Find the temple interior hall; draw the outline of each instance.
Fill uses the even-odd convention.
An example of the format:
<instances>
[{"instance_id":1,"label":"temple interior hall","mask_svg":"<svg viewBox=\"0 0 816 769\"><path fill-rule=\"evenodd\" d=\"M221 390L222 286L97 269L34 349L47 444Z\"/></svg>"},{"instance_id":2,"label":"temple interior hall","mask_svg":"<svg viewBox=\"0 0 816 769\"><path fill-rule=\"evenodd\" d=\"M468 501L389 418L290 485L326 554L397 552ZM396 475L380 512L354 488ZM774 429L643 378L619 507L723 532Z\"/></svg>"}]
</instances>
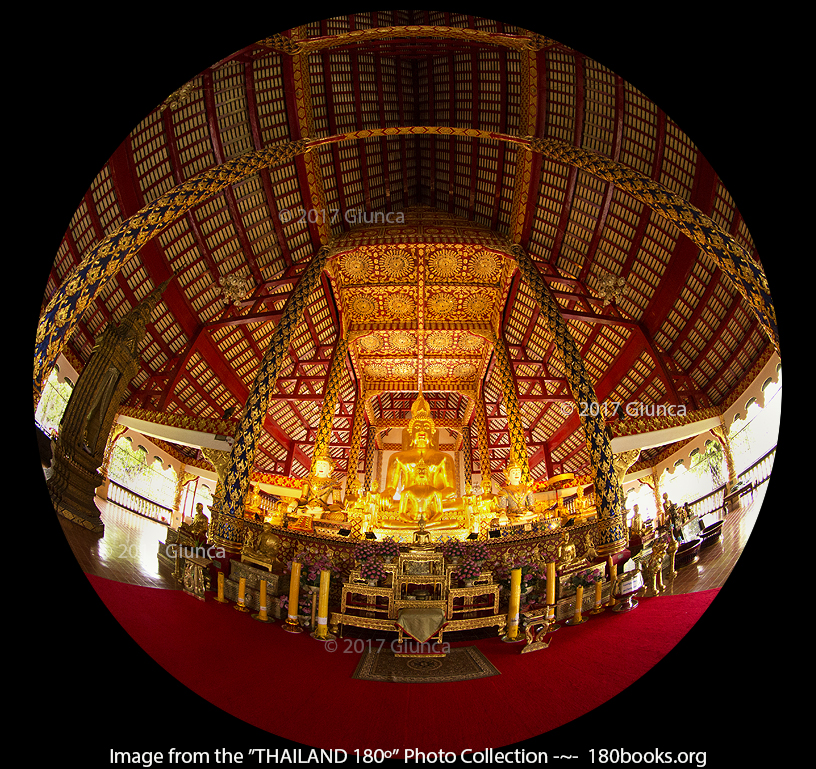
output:
<instances>
[{"instance_id":1,"label":"temple interior hall","mask_svg":"<svg viewBox=\"0 0 816 769\"><path fill-rule=\"evenodd\" d=\"M592 31L573 19L383 9L315 19L296 9L276 19L228 22L218 43L200 18L172 45L158 29L109 29L115 49L103 68L85 31L72 44L49 38L54 69L64 73L46 101L63 116L64 183L37 238L44 264L34 274L33 407L36 441L29 460L34 506L44 521L35 579L14 602L36 612L37 636L52 643L49 663L33 654L39 694L57 714L54 735L93 762L144 763L144 751L203 751L282 748L405 751L545 750L589 767L605 749L687 751L687 764L781 756L791 678L781 632L804 621L801 579L779 455L782 390L781 298L785 289L773 224L780 198L756 180L771 165L763 110L744 106L754 95L760 65L737 44L705 30L693 41L678 29L644 36L619 17ZM765 84L768 106L781 96Z\"/></svg>"}]
</instances>

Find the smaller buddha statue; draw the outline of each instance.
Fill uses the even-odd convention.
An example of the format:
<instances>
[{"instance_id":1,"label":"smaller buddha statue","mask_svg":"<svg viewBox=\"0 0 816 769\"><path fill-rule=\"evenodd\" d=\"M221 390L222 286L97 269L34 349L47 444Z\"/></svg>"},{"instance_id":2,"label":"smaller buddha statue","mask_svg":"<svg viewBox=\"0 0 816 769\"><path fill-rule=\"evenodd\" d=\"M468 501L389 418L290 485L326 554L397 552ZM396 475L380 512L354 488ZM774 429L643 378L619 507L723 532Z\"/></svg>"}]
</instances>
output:
<instances>
[{"instance_id":1,"label":"smaller buddha statue","mask_svg":"<svg viewBox=\"0 0 816 769\"><path fill-rule=\"evenodd\" d=\"M264 566L273 572L283 573L284 565L277 557L282 543L281 538L273 532L272 524L267 523L257 538L254 547L245 547L242 553L241 560L259 564Z\"/></svg>"},{"instance_id":2,"label":"smaller buddha statue","mask_svg":"<svg viewBox=\"0 0 816 769\"><path fill-rule=\"evenodd\" d=\"M262 501L259 484L250 485L250 490L245 498L244 511L245 515L259 520L263 519L264 512L261 507Z\"/></svg>"},{"instance_id":3,"label":"smaller buddha statue","mask_svg":"<svg viewBox=\"0 0 816 769\"><path fill-rule=\"evenodd\" d=\"M301 515L307 514L314 518L328 518L327 514L333 514L332 520L345 520L341 498L340 483L331 477L334 466L333 460L326 455L314 457L310 475L303 481L301 497L298 503L297 513Z\"/></svg>"},{"instance_id":4,"label":"smaller buddha statue","mask_svg":"<svg viewBox=\"0 0 816 769\"><path fill-rule=\"evenodd\" d=\"M199 502L195 508L195 515L191 523L181 525L180 529L192 537L194 541L206 541L209 525L209 520L203 511L203 504Z\"/></svg>"},{"instance_id":5,"label":"smaller buddha statue","mask_svg":"<svg viewBox=\"0 0 816 769\"><path fill-rule=\"evenodd\" d=\"M630 536L640 536L643 532L643 523L642 516L639 510L639 507L636 503L633 508L633 516L630 528Z\"/></svg>"},{"instance_id":6,"label":"smaller buddha statue","mask_svg":"<svg viewBox=\"0 0 816 769\"><path fill-rule=\"evenodd\" d=\"M507 485L500 489L495 500L497 507L505 512L511 523L524 523L537 518L534 508L535 501L529 484L522 482L522 466L515 461L511 461L506 468Z\"/></svg>"},{"instance_id":7,"label":"smaller buddha statue","mask_svg":"<svg viewBox=\"0 0 816 769\"><path fill-rule=\"evenodd\" d=\"M413 544L416 546L429 545L431 541L431 534L425 528L425 521L424 516L420 514L418 519L419 527L413 534Z\"/></svg>"},{"instance_id":8,"label":"smaller buddha statue","mask_svg":"<svg viewBox=\"0 0 816 769\"><path fill-rule=\"evenodd\" d=\"M576 547L570 540L570 534L565 530L561 535L560 541L556 551L557 555L558 568L563 571L575 565L578 561Z\"/></svg>"}]
</instances>

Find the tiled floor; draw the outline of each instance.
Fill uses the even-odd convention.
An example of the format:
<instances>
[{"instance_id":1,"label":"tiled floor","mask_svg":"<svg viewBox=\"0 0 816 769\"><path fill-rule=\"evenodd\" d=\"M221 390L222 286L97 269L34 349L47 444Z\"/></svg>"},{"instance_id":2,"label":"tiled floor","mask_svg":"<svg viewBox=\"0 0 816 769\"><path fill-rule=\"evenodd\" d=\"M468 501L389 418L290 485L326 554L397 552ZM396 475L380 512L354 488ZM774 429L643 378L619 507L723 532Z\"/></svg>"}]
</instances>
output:
<instances>
[{"instance_id":1,"label":"tiled floor","mask_svg":"<svg viewBox=\"0 0 816 769\"><path fill-rule=\"evenodd\" d=\"M160 564L157 557L158 543L165 539L166 527L111 504L98 500L106 533L100 538L69 522L59 518L67 540L82 570L92 574L123 582L164 589L180 589L170 569ZM761 506L765 490L765 485L752 496L743 497L743 509L728 515L720 541L703 550L697 562L679 568L676 578L668 581L665 594L688 593L721 587L731 572L745 545L752 530Z\"/></svg>"}]
</instances>

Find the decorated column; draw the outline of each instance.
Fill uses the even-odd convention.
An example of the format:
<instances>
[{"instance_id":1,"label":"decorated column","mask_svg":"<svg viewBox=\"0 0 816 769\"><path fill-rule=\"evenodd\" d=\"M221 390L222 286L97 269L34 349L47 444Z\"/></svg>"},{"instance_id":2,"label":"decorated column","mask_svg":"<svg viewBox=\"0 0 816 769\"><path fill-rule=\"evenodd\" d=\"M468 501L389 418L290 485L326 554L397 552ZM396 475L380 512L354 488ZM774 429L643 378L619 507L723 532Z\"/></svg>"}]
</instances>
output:
<instances>
[{"instance_id":1,"label":"decorated column","mask_svg":"<svg viewBox=\"0 0 816 769\"><path fill-rule=\"evenodd\" d=\"M314 445L313 462L319 457L328 457L333 425L333 421L339 397L339 392L345 365L348 346L344 337L339 334L335 347L325 387L323 404L321 409L320 418Z\"/></svg>"},{"instance_id":2,"label":"decorated column","mask_svg":"<svg viewBox=\"0 0 816 769\"><path fill-rule=\"evenodd\" d=\"M614 458L602 411L602 409L579 409L580 419L589 453L594 479L599 521L598 553L603 554L617 551L625 547L627 536L623 504L623 495L614 466ZM511 248L522 276L526 281L542 311L561 357L574 400L578 403L592 404L597 401L592 383L586 371L579 351L570 334L557 302L550 292L536 265L524 248L517 245Z\"/></svg>"},{"instance_id":3,"label":"decorated column","mask_svg":"<svg viewBox=\"0 0 816 769\"><path fill-rule=\"evenodd\" d=\"M272 335L271 341L262 361L251 392L244 407L242 420L237 431L224 481L224 495L218 510L215 501L212 507L211 532L215 542L233 552L240 552L243 543L244 529L243 518L244 500L248 491L250 475L253 467L257 439L262 429L269 405L269 401L280 369L287 358L287 351L296 327L310 296L316 287L329 253L329 248L324 246L315 255L305 269L300 280L286 303L281 318Z\"/></svg>"},{"instance_id":4,"label":"decorated column","mask_svg":"<svg viewBox=\"0 0 816 769\"><path fill-rule=\"evenodd\" d=\"M493 336L492 340L496 357L496 368L501 379L503 398L506 413L508 434L510 445L510 462L514 462L522 468L522 482L526 483L530 481L529 466L529 460L514 376L504 340L503 335L500 333Z\"/></svg>"},{"instance_id":5,"label":"decorated column","mask_svg":"<svg viewBox=\"0 0 816 769\"><path fill-rule=\"evenodd\" d=\"M486 411L482 394L479 394L475 399L473 422L476 431L478 442L481 477L481 485L483 493L492 493L492 482L490 458L487 432Z\"/></svg>"},{"instance_id":6,"label":"decorated column","mask_svg":"<svg viewBox=\"0 0 816 769\"><path fill-rule=\"evenodd\" d=\"M347 496L351 494L355 496L359 496L360 486L358 475L358 471L360 448L362 433L362 429L365 422L365 411L363 398L360 393L355 400L347 468L346 492Z\"/></svg>"}]
</instances>

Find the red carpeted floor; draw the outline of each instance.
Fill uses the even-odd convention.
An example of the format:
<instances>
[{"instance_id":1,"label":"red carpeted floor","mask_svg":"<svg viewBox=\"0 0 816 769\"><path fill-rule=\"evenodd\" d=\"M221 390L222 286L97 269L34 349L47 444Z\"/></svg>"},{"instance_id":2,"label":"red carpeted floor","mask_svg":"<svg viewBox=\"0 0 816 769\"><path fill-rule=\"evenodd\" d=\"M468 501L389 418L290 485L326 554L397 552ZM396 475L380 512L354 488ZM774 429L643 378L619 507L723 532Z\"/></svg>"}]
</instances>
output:
<instances>
[{"instance_id":1,"label":"red carpeted floor","mask_svg":"<svg viewBox=\"0 0 816 769\"><path fill-rule=\"evenodd\" d=\"M449 684L396 684L355 680L351 677L360 658L360 640L340 639L334 652L305 634L292 635L283 631L280 622L264 624L212 600L201 602L181 592L125 584L88 575L88 579L111 613L136 643L183 685L236 718L279 737L317 748L352 750L362 748L390 750L409 747L428 751L497 748L532 738L568 723L615 697L662 660L699 620L719 590L643 599L636 610L626 613L605 612L591 617L583 625L558 629L548 649L521 656L521 644L506 644L496 637L465 643L475 644L500 671L500 676Z\"/></svg>"}]
</instances>

